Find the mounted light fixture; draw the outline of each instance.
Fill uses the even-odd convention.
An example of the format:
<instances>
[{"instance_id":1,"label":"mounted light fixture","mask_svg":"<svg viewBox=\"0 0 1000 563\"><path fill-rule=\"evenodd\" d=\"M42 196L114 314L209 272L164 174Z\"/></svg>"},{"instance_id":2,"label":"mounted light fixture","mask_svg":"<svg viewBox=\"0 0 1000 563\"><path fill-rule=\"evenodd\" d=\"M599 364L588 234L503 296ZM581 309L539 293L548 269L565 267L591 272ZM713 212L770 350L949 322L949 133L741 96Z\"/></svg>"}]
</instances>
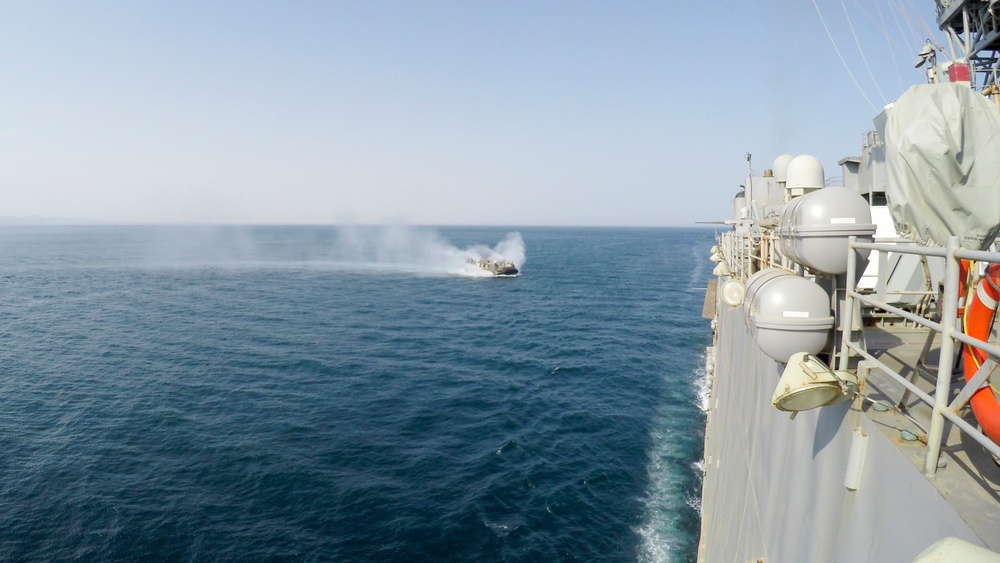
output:
<instances>
[{"instance_id":1,"label":"mounted light fixture","mask_svg":"<svg viewBox=\"0 0 1000 563\"><path fill-rule=\"evenodd\" d=\"M811 354L800 352L791 356L779 381L771 402L777 409L787 412L797 412L835 404L850 399L857 390L857 377L846 371L833 371L820 360Z\"/></svg>"},{"instance_id":2,"label":"mounted light fixture","mask_svg":"<svg viewBox=\"0 0 1000 563\"><path fill-rule=\"evenodd\" d=\"M743 303L745 295L745 287L743 283L735 279L726 280L721 286L720 293L721 300L726 304L732 307L738 307Z\"/></svg>"},{"instance_id":3,"label":"mounted light fixture","mask_svg":"<svg viewBox=\"0 0 1000 563\"><path fill-rule=\"evenodd\" d=\"M718 276L726 277L731 276L733 272L731 270L729 266L725 261L720 261L713 271L713 275Z\"/></svg>"},{"instance_id":4,"label":"mounted light fixture","mask_svg":"<svg viewBox=\"0 0 1000 563\"><path fill-rule=\"evenodd\" d=\"M932 55L934 54L934 50L933 46L929 43L925 43L922 48L918 55L917 60L915 64L915 68L918 68L926 64L929 59L932 59Z\"/></svg>"}]
</instances>

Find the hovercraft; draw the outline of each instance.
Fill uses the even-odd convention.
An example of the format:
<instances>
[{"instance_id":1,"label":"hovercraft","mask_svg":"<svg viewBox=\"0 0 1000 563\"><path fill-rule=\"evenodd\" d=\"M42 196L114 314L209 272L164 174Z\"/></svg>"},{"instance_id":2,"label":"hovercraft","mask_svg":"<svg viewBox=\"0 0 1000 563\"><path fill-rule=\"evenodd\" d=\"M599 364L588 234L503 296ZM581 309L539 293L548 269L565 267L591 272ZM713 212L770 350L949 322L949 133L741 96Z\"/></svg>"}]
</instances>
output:
<instances>
[{"instance_id":1,"label":"hovercraft","mask_svg":"<svg viewBox=\"0 0 1000 563\"><path fill-rule=\"evenodd\" d=\"M511 261L503 260L492 260L468 258L467 262L489 272L497 276L513 276L517 275L519 271Z\"/></svg>"}]
</instances>

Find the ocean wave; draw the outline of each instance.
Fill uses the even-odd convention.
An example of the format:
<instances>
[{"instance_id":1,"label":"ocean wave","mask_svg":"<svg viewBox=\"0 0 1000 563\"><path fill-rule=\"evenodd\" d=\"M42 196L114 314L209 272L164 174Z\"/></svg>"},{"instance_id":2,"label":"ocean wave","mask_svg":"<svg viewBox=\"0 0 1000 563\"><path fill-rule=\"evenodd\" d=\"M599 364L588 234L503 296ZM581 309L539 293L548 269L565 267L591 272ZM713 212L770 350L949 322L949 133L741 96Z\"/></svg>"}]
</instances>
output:
<instances>
[{"instance_id":1,"label":"ocean wave","mask_svg":"<svg viewBox=\"0 0 1000 563\"><path fill-rule=\"evenodd\" d=\"M686 560L696 553L698 514L688 503L697 493L703 419L698 407L699 354L708 336L697 293L687 292L695 255L671 250L708 243L708 233L666 230L524 229L533 267L518 279L486 284L449 274L361 273L329 266L336 229L304 227L228 231L199 255L196 238L165 254L162 229L99 229L9 240L0 253L10 270L0 280L8 319L0 333L5 416L0 421L0 448L9 453L1 466L2 560L270 559L559 560ZM459 249L504 237L507 229L441 229ZM229 252L241 267L183 265L189 254L208 264Z\"/></svg>"}]
</instances>

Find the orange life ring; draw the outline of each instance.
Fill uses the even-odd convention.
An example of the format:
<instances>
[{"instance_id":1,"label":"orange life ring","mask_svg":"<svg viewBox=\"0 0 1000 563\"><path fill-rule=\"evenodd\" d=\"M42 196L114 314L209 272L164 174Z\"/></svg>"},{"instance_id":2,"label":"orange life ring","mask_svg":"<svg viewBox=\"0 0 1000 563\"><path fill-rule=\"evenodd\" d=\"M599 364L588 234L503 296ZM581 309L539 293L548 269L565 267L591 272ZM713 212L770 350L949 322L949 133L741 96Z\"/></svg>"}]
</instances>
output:
<instances>
[{"instance_id":1,"label":"orange life ring","mask_svg":"<svg viewBox=\"0 0 1000 563\"><path fill-rule=\"evenodd\" d=\"M974 292L963 316L963 326L965 334L983 341L988 341L1000 298L1000 264L991 264ZM969 401L974 414L982 429L984 434L1000 445L1000 405L990 386L984 386L974 393ZM987 357L985 352L967 345L962 348L965 380L970 381Z\"/></svg>"}]
</instances>

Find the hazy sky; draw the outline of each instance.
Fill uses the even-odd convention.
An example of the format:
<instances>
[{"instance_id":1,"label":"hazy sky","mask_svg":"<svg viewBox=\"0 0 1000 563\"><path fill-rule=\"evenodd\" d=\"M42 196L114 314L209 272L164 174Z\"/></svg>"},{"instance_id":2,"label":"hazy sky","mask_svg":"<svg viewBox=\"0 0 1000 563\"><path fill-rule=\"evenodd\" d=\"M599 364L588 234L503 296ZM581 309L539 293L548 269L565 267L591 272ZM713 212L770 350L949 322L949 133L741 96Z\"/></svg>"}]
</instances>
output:
<instances>
[{"instance_id":1,"label":"hazy sky","mask_svg":"<svg viewBox=\"0 0 1000 563\"><path fill-rule=\"evenodd\" d=\"M492 225L691 225L694 221L726 218L747 170L744 153L751 151L758 174L781 152L817 155L833 177L840 157L859 154L861 138L877 111L923 77L912 65L924 36L920 21L934 29L932 0L815 0L860 89L851 81L811 1L459 1L171 2L5 2L0 26L0 215L76 217L115 222L297 223L384 223Z\"/></svg>"}]
</instances>

